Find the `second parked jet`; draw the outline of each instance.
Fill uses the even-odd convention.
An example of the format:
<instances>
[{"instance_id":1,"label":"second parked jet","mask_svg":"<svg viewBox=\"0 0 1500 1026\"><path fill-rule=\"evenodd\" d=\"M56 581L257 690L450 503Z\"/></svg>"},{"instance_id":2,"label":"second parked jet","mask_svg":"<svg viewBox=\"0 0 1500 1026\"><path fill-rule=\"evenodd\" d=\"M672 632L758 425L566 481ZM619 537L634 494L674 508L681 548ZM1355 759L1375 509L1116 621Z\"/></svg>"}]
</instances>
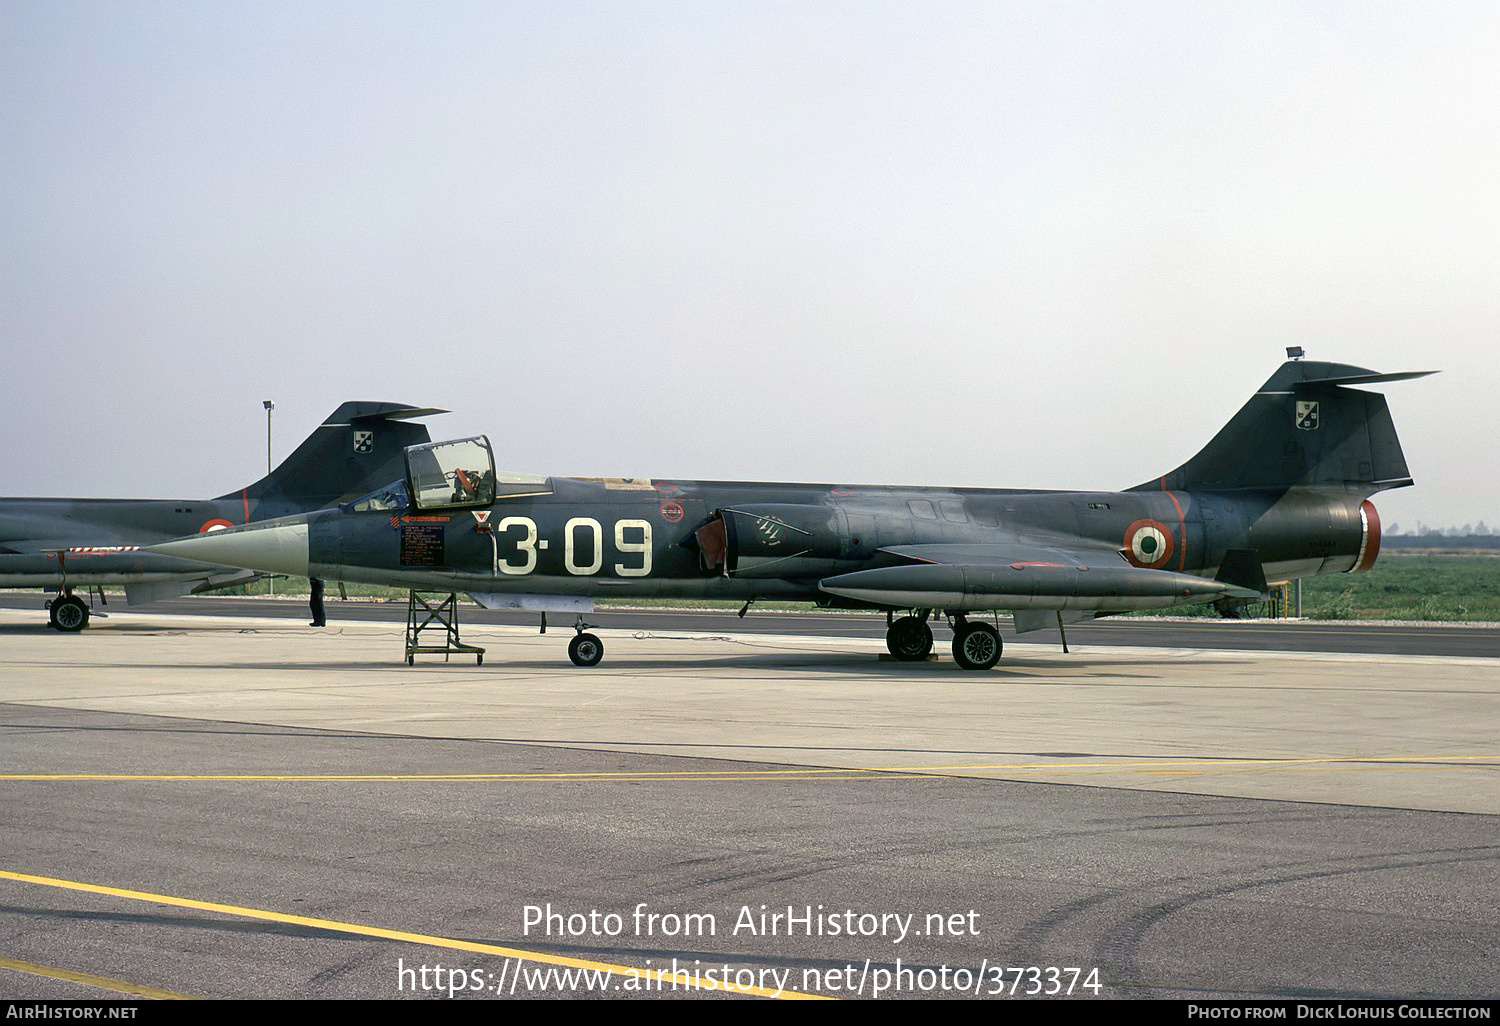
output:
<instances>
[{"instance_id":1,"label":"second parked jet","mask_svg":"<svg viewBox=\"0 0 1500 1026\"><path fill-rule=\"evenodd\" d=\"M362 494L403 472L403 448L430 440L427 429L411 419L445 411L381 402L344 402L284 461L263 479L214 499L0 498L0 588L45 588L60 593L49 604L51 626L63 631L79 631L88 624L91 608L83 596L105 586L124 587L127 603L145 602L239 583L255 575L235 567L149 552L145 545L189 534L209 533L251 522L317 509Z\"/></svg>"}]
</instances>

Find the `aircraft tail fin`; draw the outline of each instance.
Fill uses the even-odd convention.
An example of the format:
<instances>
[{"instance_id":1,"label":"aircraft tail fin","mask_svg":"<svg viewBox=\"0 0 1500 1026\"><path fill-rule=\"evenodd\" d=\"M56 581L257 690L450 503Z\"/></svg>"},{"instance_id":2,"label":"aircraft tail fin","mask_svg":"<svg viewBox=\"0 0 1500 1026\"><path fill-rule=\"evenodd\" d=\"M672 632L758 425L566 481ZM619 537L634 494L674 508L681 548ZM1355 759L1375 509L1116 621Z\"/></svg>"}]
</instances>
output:
<instances>
[{"instance_id":1,"label":"aircraft tail fin","mask_svg":"<svg viewBox=\"0 0 1500 1026\"><path fill-rule=\"evenodd\" d=\"M303 512L358 497L404 476L403 449L431 441L426 425L414 423L412 419L448 411L392 403L357 401L344 403L267 476L241 489L220 497L224 500L244 500L252 520Z\"/></svg>"},{"instance_id":2,"label":"aircraft tail fin","mask_svg":"<svg viewBox=\"0 0 1500 1026\"><path fill-rule=\"evenodd\" d=\"M1327 487L1369 494L1385 489L1413 483L1383 395L1347 387L1417 378L1436 372L1424 371L1385 374L1347 365L1312 361L1287 360L1216 436L1197 455L1173 471L1129 490L1179 490L1288 489L1294 487Z\"/></svg>"}]
</instances>

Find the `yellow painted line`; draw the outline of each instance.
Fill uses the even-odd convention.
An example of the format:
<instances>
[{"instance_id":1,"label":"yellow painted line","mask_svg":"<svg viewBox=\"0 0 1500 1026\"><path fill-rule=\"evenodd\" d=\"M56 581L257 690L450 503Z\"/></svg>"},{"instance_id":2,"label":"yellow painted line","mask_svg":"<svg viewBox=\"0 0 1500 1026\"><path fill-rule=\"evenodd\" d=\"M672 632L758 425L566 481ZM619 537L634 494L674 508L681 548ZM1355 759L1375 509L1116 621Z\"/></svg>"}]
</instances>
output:
<instances>
[{"instance_id":1,"label":"yellow painted line","mask_svg":"<svg viewBox=\"0 0 1500 1026\"><path fill-rule=\"evenodd\" d=\"M938 773L975 771L1014 770L1033 770L1048 771L1064 769L1093 770L1109 770L1134 768L1187 767L1288 766L1299 765L1376 763L1415 763L1427 765L1438 765L1485 760L1478 766L1500 766L1500 755L1445 755L1441 756L1359 756L1299 758L1123 761L988 764L889 767L887 773L911 772Z\"/></svg>"},{"instance_id":2,"label":"yellow painted line","mask_svg":"<svg viewBox=\"0 0 1500 1026\"><path fill-rule=\"evenodd\" d=\"M1353 764L1415 764L1415 768L1500 768L1500 755L1444 755L1440 756L1347 756L1341 757L1000 763L918 766L828 768L808 767L773 770L726 770L702 771L450 774L0 774L0 781L96 782L546 782L587 781L610 782L695 781L920 779L955 773L1009 771L1013 772L1098 771L1167 771L1200 767L1213 770Z\"/></svg>"},{"instance_id":3,"label":"yellow painted line","mask_svg":"<svg viewBox=\"0 0 1500 1026\"><path fill-rule=\"evenodd\" d=\"M61 889L160 904L354 935L471 952L564 967L607 972L624 979L645 980L660 987L679 986L790 1000L831 1000L820 995L742 986L724 981L713 981L713 985L678 978L669 970L648 969L579 959L489 944L294 915L165 895L0 870L0 879Z\"/></svg>"},{"instance_id":4,"label":"yellow painted line","mask_svg":"<svg viewBox=\"0 0 1500 1026\"><path fill-rule=\"evenodd\" d=\"M1193 770L1140 770L1135 772L1144 775L1170 776L1208 775L1218 772L1279 772L1306 773L1311 772L1344 773L1396 771L1468 770L1478 768L1497 768L1483 766L1479 767L1437 763L1427 764L1383 766L1349 764L1345 765L1293 766L1284 768L1272 766L1228 767L1223 770L1216 770L1212 768Z\"/></svg>"},{"instance_id":5,"label":"yellow painted line","mask_svg":"<svg viewBox=\"0 0 1500 1026\"><path fill-rule=\"evenodd\" d=\"M196 1000L187 995L80 972L4 958L0 958L0 968L42 977L65 981L136 997L160 1000Z\"/></svg>"},{"instance_id":6,"label":"yellow painted line","mask_svg":"<svg viewBox=\"0 0 1500 1026\"><path fill-rule=\"evenodd\" d=\"M97 782L552 782L589 781L606 782L796 780L821 780L918 779L938 776L933 772L917 769L890 771L877 768L830 769L808 768L799 770L757 771L752 770L736 771L634 774L630 773L456 774L422 775L272 775L18 774L0 775L1 781Z\"/></svg>"}]
</instances>

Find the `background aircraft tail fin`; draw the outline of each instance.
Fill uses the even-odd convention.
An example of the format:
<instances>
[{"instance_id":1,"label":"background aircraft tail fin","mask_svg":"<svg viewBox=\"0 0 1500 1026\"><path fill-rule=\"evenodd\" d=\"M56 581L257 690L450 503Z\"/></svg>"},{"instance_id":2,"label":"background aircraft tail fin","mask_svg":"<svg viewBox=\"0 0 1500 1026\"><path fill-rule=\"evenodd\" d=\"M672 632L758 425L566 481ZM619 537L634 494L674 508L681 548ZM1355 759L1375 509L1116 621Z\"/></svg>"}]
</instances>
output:
<instances>
[{"instance_id":1,"label":"background aircraft tail fin","mask_svg":"<svg viewBox=\"0 0 1500 1026\"><path fill-rule=\"evenodd\" d=\"M1199 453L1176 470L1129 490L1175 490L1288 489L1294 487L1331 487L1368 494L1413 483L1383 395L1347 387L1421 377L1434 371L1385 374L1347 365L1293 359L1283 364L1218 434Z\"/></svg>"},{"instance_id":2,"label":"background aircraft tail fin","mask_svg":"<svg viewBox=\"0 0 1500 1026\"><path fill-rule=\"evenodd\" d=\"M391 403L358 401L344 403L268 475L244 488L220 497L225 500L244 499L251 519L261 519L311 510L358 497L404 476L403 448L431 441L426 425L414 423L412 419L448 411Z\"/></svg>"}]
</instances>

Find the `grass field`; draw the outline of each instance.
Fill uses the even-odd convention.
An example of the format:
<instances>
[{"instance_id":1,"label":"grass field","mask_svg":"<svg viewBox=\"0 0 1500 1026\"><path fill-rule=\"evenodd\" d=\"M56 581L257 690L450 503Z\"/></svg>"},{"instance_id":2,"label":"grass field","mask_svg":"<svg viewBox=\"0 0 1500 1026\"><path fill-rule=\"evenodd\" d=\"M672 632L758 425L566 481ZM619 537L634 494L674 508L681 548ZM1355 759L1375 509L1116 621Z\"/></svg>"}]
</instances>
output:
<instances>
[{"instance_id":1,"label":"grass field","mask_svg":"<svg viewBox=\"0 0 1500 1026\"><path fill-rule=\"evenodd\" d=\"M1500 553L1399 552L1382 554L1372 570L1362 575L1339 574L1305 579L1303 583L1303 615L1310 618L1347 620L1372 619L1474 621L1500 621Z\"/></svg>"},{"instance_id":2,"label":"grass field","mask_svg":"<svg viewBox=\"0 0 1500 1026\"><path fill-rule=\"evenodd\" d=\"M1338 574L1303 579L1303 617L1312 619L1500 622L1500 553L1399 552L1382 554L1372 571L1360 575ZM737 609L741 603L676 600L611 599L600 606L642 606ZM348 589L350 596L405 601L406 591L355 584ZM307 595L308 583L300 579L278 579L275 584L276 595ZM1218 616L1211 607L1186 607L1169 611L1174 615ZM755 609L812 609L813 603L766 603ZM265 582L257 582L248 593L266 594ZM337 597L337 586L328 587L330 601ZM247 594L243 586L222 593Z\"/></svg>"}]
</instances>

